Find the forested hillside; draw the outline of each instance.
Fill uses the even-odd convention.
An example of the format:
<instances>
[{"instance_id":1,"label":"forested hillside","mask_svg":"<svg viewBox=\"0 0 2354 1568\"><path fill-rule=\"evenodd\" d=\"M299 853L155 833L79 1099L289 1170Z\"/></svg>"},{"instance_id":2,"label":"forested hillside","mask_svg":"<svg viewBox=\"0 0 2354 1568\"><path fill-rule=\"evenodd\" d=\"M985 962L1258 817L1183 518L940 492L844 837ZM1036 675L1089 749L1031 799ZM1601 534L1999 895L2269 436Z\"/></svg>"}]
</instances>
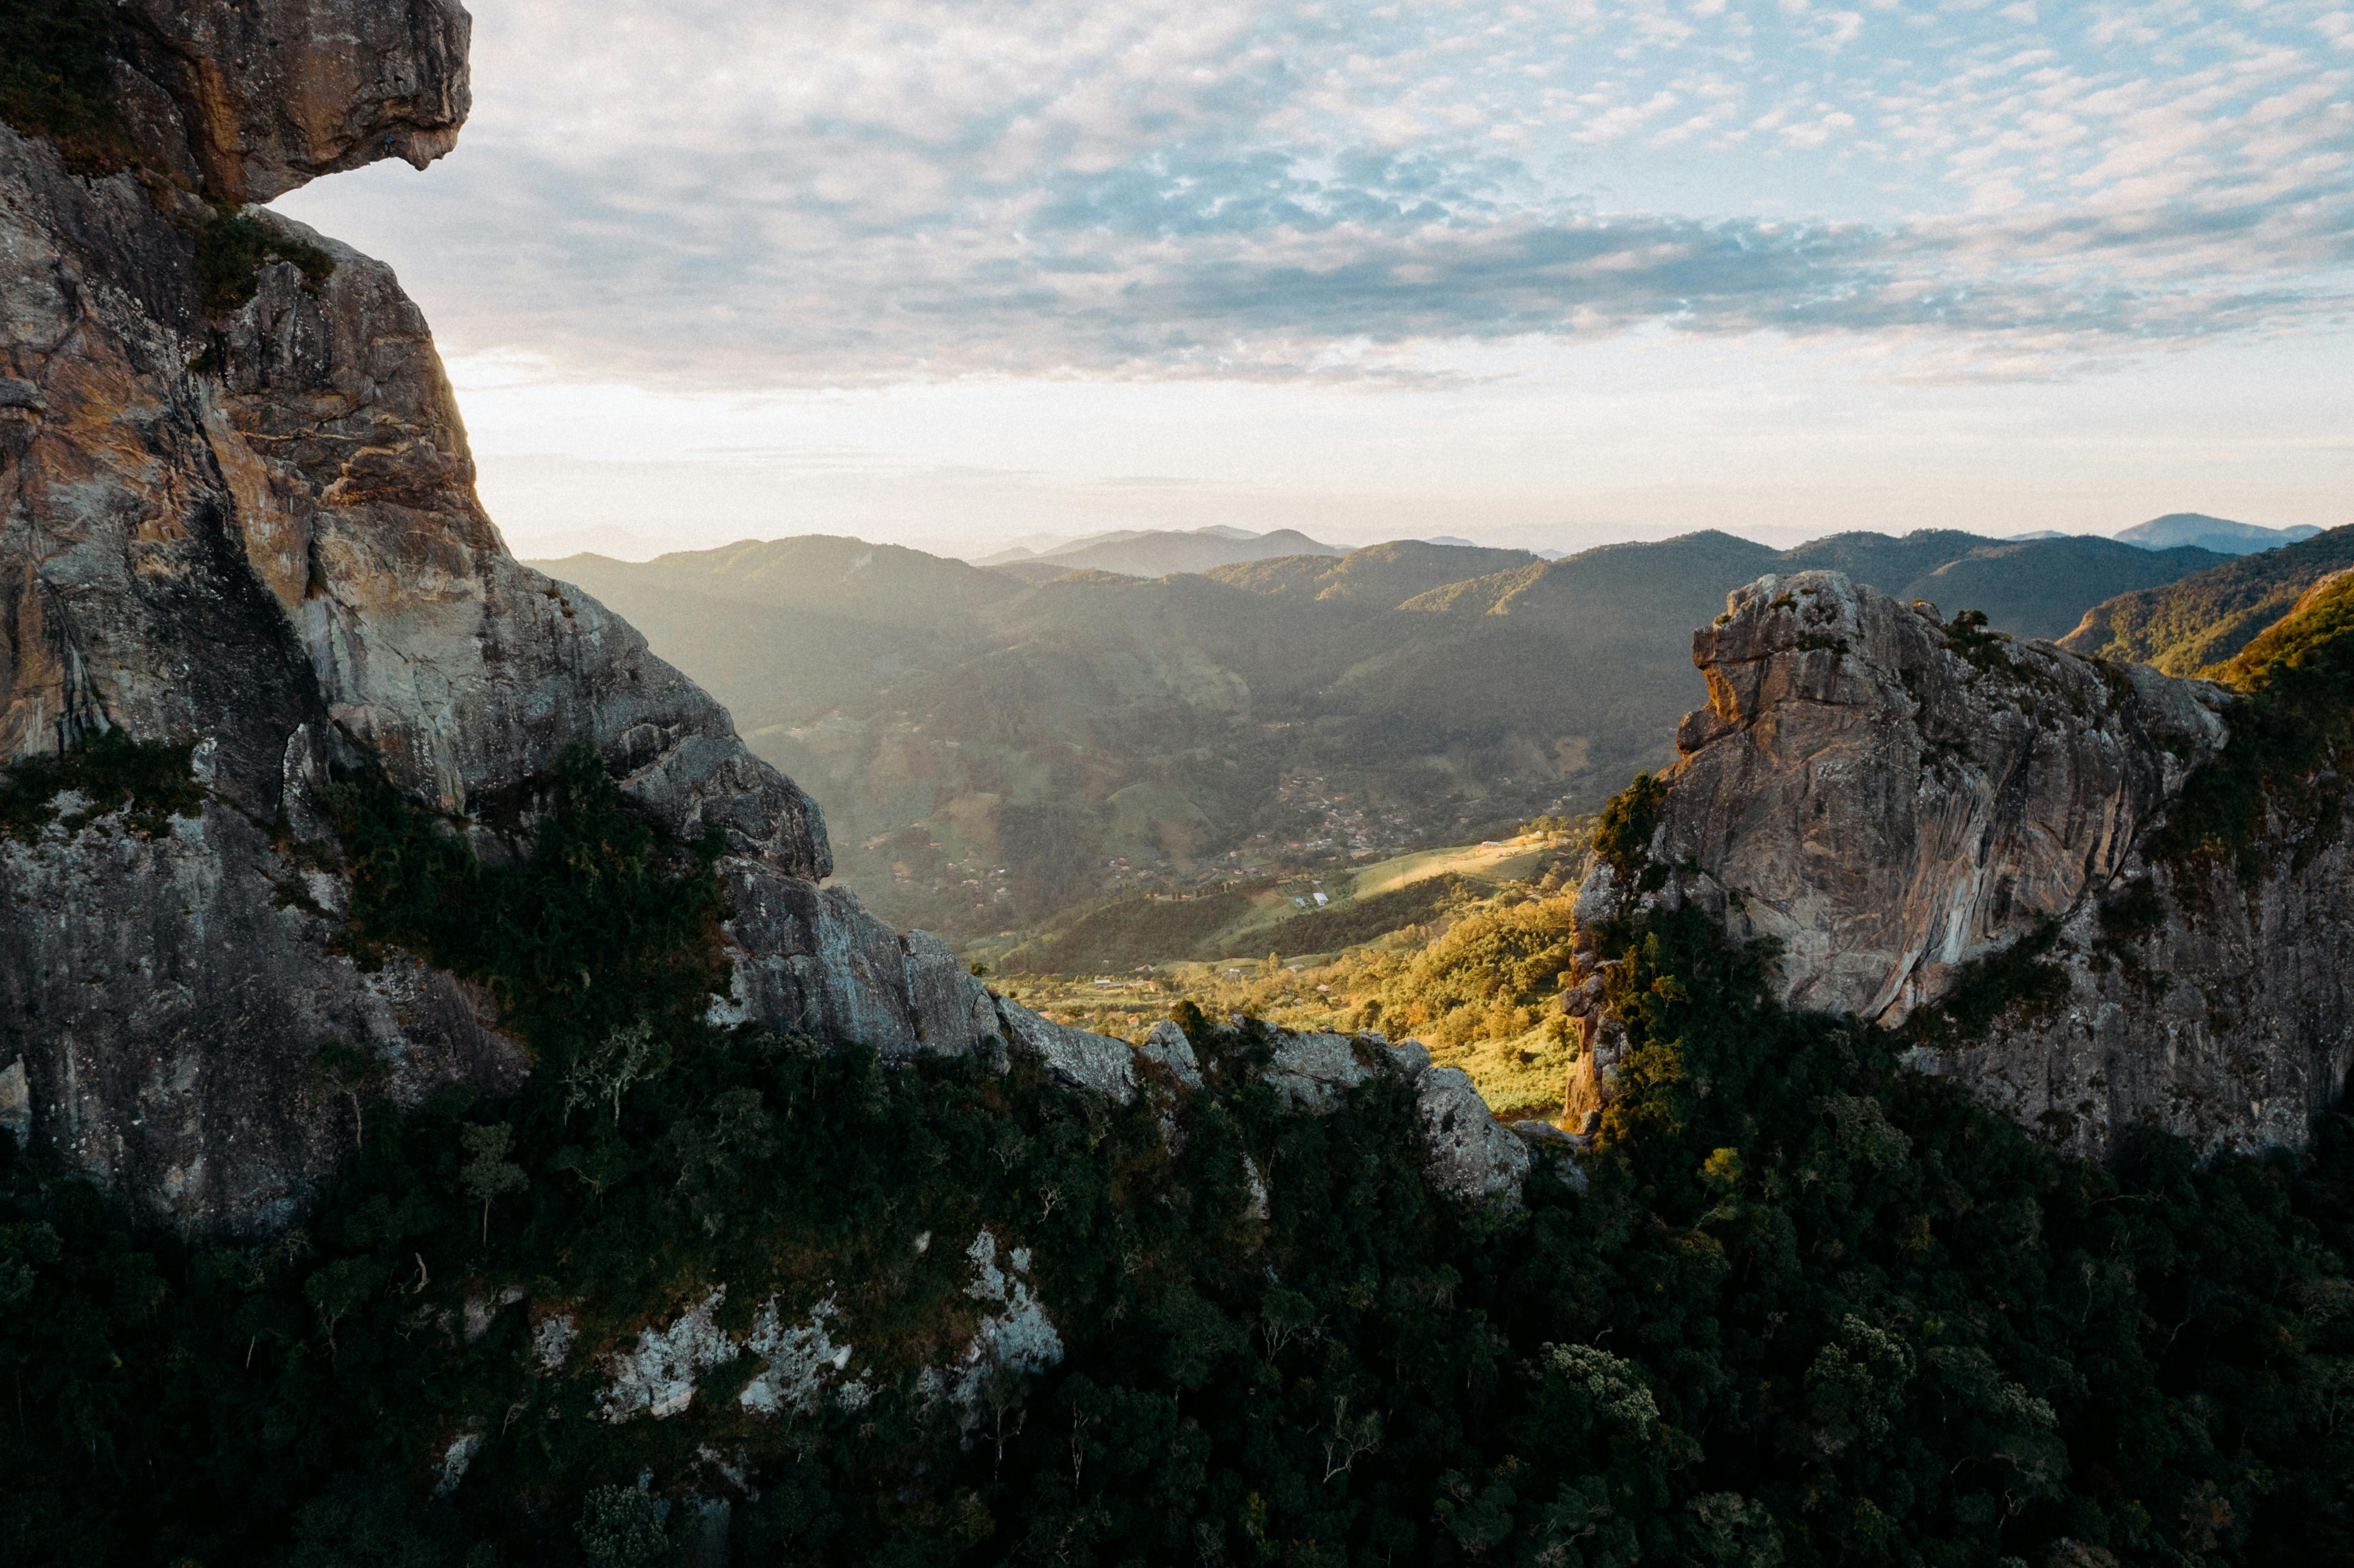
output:
<instances>
[{"instance_id":1,"label":"forested hillside","mask_svg":"<svg viewBox=\"0 0 2354 1568\"><path fill-rule=\"evenodd\" d=\"M851 539L800 538L664 556L639 566L584 556L545 565L630 618L656 646L725 703L753 747L812 791L828 814L840 873L887 917L964 938L1046 925L1094 903L1373 860L1417 846L1464 842L1538 815L1588 810L1629 772L1663 762L1676 717L1697 702L1689 632L1718 613L1726 592L1763 573L1827 567L2030 636L2058 636L2100 599L2211 567L2223 558L2195 549L2149 550L2092 537L2002 543L1949 532L1837 535L1782 553L1720 532L1594 550L1549 563L1524 552L1402 541L1348 553L1259 560L1160 579L1026 567L1016 576Z\"/></svg>"},{"instance_id":2,"label":"forested hillside","mask_svg":"<svg viewBox=\"0 0 2354 1568\"><path fill-rule=\"evenodd\" d=\"M2322 1564L2354 1552L2354 1432L2343 1417L2354 1341L2354 1125L2329 1118L2310 1154L2214 1159L2153 1134L2108 1170L2052 1156L2014 1125L1903 1065L1903 1041L1856 1022L1786 1013L1765 998L1766 954L1735 951L1693 910L1597 932L1631 1054L1592 1150L1547 1146L1514 1202L1462 1205L1426 1185L1413 1098L1379 1075L1308 1116L1258 1077L1270 1036L1176 1008L1207 1076L1123 1103L972 1057L885 1068L854 1045L713 1028L696 1007L698 871L609 883L611 795L581 774L532 869L473 871L424 815L362 792L344 808L374 846L357 937L410 940L486 978L541 1052L528 1087L504 1104L449 1094L405 1116L322 1054L325 1089L365 1105L349 1157L301 1231L270 1244L202 1245L131 1232L102 1193L0 1149L0 1357L13 1396L0 1436L0 1555L14 1563L649 1568L672 1563L1615 1565L1809 1563ZM556 898L593 931L609 885L684 916L584 951L599 978L647 962L681 981L616 1033L610 988L530 982L534 959L414 883L460 873L475 893Z\"/></svg>"},{"instance_id":3,"label":"forested hillside","mask_svg":"<svg viewBox=\"0 0 2354 1568\"><path fill-rule=\"evenodd\" d=\"M2061 645L2088 656L2149 663L2173 675L2190 676L2227 662L2260 633L2290 611L2302 595L2325 576L2354 566L2354 526L2349 524L2274 550L2243 556L2160 587L2130 592L2094 606Z\"/></svg>"}]
</instances>

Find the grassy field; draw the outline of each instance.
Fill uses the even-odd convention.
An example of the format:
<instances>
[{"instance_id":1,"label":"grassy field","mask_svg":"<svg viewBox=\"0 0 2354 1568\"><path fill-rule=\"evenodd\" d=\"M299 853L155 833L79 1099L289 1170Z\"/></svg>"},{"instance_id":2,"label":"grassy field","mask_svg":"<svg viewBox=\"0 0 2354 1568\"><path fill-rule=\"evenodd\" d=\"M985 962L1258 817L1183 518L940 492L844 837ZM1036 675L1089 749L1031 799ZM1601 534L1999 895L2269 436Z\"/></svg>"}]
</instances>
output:
<instances>
[{"instance_id":1,"label":"grassy field","mask_svg":"<svg viewBox=\"0 0 2354 1568\"><path fill-rule=\"evenodd\" d=\"M1105 906L1059 933L1016 948L994 982L1019 1001L1059 1021L1135 1042L1182 999L1218 1017L1241 1012L1299 1030L1382 1030L1394 1038L1421 1038L1437 1063L1463 1067L1500 1117L1550 1116L1559 1111L1577 1036L1558 1007L1559 984L1569 961L1571 883L1588 835L1562 831L1405 856L1368 867L1352 878L1346 896L1305 912L1284 887L1240 888L1186 902L1132 901L1143 907ZM1091 952L1130 961L1093 966L1034 962Z\"/></svg>"},{"instance_id":2,"label":"grassy field","mask_svg":"<svg viewBox=\"0 0 2354 1568\"><path fill-rule=\"evenodd\" d=\"M1583 849L1585 832L1574 829L1525 833L1507 840L1410 853L1329 877L1296 876L1178 897L1149 895L1112 901L1044 933L968 944L967 954L1005 972L1085 977L1180 961L1330 954L1371 942L1395 929L1441 921L1451 906L1490 895L1503 886L1541 877L1547 864Z\"/></svg>"}]
</instances>

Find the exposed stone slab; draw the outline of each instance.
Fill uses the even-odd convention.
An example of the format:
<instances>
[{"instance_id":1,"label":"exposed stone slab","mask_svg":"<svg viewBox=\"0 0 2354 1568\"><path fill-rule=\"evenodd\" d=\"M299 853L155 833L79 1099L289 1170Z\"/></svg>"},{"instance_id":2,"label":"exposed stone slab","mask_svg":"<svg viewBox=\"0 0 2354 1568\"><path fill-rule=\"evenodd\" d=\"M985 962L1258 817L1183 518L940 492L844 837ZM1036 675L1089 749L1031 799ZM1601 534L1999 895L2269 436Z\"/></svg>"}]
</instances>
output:
<instances>
[{"instance_id":1,"label":"exposed stone slab","mask_svg":"<svg viewBox=\"0 0 2354 1568\"><path fill-rule=\"evenodd\" d=\"M2137 834L2158 816L2197 762L2224 743L2223 694L2211 686L2105 670L2050 645L1988 637L1967 656L1932 607L1902 604L1835 571L1767 577L1730 595L1726 618L1695 634L1694 662L1707 681L1710 706L1686 717L1651 857L1659 865L1698 867L1678 888L1720 912L1735 938L1771 938L1783 948L1785 996L1793 1005L1898 1022L1925 999L1943 994L1959 965L2014 943L2116 875ZM1598 865L1580 893L1581 919L1627 893Z\"/></svg>"},{"instance_id":2,"label":"exposed stone slab","mask_svg":"<svg viewBox=\"0 0 2354 1568\"><path fill-rule=\"evenodd\" d=\"M1129 1103L1136 1094L1135 1048L1121 1041L1055 1022L1007 998L997 997L994 1007L1010 1047L1040 1058L1056 1076L1069 1085L1101 1094L1119 1104Z\"/></svg>"}]
</instances>

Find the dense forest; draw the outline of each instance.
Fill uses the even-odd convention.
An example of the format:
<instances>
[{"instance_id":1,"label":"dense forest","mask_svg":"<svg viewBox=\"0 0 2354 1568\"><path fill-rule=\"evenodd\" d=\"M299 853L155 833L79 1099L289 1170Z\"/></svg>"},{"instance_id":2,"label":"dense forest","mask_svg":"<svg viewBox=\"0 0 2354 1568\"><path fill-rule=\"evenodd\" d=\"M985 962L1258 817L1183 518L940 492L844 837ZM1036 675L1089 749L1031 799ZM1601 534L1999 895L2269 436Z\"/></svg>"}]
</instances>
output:
<instances>
[{"instance_id":1,"label":"dense forest","mask_svg":"<svg viewBox=\"0 0 2354 1568\"><path fill-rule=\"evenodd\" d=\"M883 1064L865 1050L705 1022L712 939L709 846L670 844L631 821L594 762L576 756L533 862L486 865L430 814L360 777L338 791L342 848L357 887L352 943L404 942L489 988L541 1065L509 1104L450 1092L406 1115L371 1093L363 1065L323 1044L318 1092L357 1107L350 1157L300 1231L249 1244L133 1233L102 1192L19 1156L6 1167L1 1294L0 1556L23 1563L2327 1563L2354 1551L2354 1124L2329 1118L2310 1153L2214 1158L2149 1135L2109 1170L2057 1158L1956 1089L1910 1072L1886 1033L1771 1004L1768 952L1730 949L1698 914L1649 915L1597 931L1631 1054L1594 1150L1542 1153L1519 1204L1459 1209L1426 1188L1411 1094L1376 1079L1328 1116L1291 1114L1264 1081L1267 1026L1173 1009L1206 1067L1200 1093L1166 1080L1129 1106L1060 1086L1018 1056ZM688 1360L659 1417L611 1357L700 1304L728 1353Z\"/></svg>"}]
</instances>

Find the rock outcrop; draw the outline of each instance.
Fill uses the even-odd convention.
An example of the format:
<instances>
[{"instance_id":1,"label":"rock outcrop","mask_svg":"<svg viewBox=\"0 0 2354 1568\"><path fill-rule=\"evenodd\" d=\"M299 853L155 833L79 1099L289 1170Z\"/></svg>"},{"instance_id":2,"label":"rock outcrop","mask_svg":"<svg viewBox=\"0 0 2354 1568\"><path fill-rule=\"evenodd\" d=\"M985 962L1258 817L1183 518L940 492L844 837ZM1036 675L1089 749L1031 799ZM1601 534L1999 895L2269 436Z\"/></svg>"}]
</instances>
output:
<instances>
[{"instance_id":1,"label":"rock outcrop","mask_svg":"<svg viewBox=\"0 0 2354 1568\"><path fill-rule=\"evenodd\" d=\"M2232 699L2221 687L2090 661L1892 599L1832 572L1766 578L1730 596L1726 615L1694 638L1711 703L1684 719L1640 864L1590 864L1578 911L1590 923L1649 901L1697 902L1736 940L1773 939L1787 1002L1900 1027L1973 980L1972 964L2006 952L2039 967L2034 1004L2003 1006L1982 1038L1914 1028L1920 1065L1969 1083L1988 1102L2078 1150L2099 1155L2131 1124L2155 1122L2210 1147L2303 1142L2354 1064L2354 905L2343 837L2248 885L2228 868L2185 869L2153 857L2149 840L2194 770L2227 744ZM1573 1000L1589 1022L1573 1109L1588 1112L1605 1097L1618 1041L1593 977Z\"/></svg>"},{"instance_id":2,"label":"rock outcrop","mask_svg":"<svg viewBox=\"0 0 2354 1568\"><path fill-rule=\"evenodd\" d=\"M323 173L394 155L422 164L450 147L467 107L466 15L452 0L291 0L130 6L121 98L143 165L98 180L72 175L48 143L0 131L0 767L71 748L106 732L193 747L203 808L164 828L70 812L28 842L0 836L0 1071L13 1086L9 1118L38 1146L116 1185L154 1217L197 1228L281 1224L353 1137L348 1118L305 1071L323 1039L358 1042L404 1103L455 1080L509 1089L529 1065L468 988L398 955L372 973L335 949L349 890L302 847L328 834L314 800L332 767L372 758L400 788L467 819L486 855L521 852L557 755L586 739L638 804L685 838L724 830L741 1017L869 1040L889 1052L967 1048L995 1023L986 996L936 940L892 932L845 893L814 886L832 868L820 813L801 791L740 745L726 713L591 599L516 564L477 500L462 426L423 319L387 267L264 212L247 214L285 259L263 260L242 305L208 297L196 262L221 203L270 197Z\"/></svg>"},{"instance_id":3,"label":"rock outcrop","mask_svg":"<svg viewBox=\"0 0 2354 1568\"><path fill-rule=\"evenodd\" d=\"M319 175L397 155L420 168L451 149L470 107L468 49L472 20L457 0L125 0L120 6L125 47L117 90L134 141L148 162L211 201L267 201Z\"/></svg>"}]
</instances>

